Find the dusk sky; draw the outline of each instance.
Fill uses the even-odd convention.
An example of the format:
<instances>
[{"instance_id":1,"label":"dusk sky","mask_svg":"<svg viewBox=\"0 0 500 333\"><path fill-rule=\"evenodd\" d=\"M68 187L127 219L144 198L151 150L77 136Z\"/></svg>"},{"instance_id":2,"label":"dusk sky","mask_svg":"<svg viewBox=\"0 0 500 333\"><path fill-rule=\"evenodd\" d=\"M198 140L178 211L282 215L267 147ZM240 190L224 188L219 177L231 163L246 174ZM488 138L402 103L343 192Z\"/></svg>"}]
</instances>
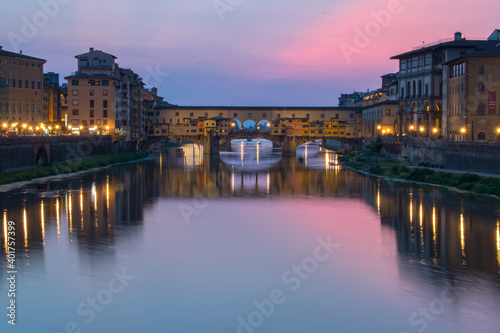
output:
<instances>
[{"instance_id":1,"label":"dusk sky","mask_svg":"<svg viewBox=\"0 0 500 333\"><path fill-rule=\"evenodd\" d=\"M115 55L120 66L132 69L143 78L148 87L157 86L162 96L171 103L181 105L302 106L336 106L341 93L379 88L382 74L398 71L398 63L389 57L408 51L417 46L453 36L454 32L461 31L466 38L487 38L495 28L500 28L499 18L500 4L497 0L478 0L474 2L389 0L314 0L310 1L286 0L163 0L124 1L120 0L15 0L0 12L0 43L6 51L21 51L25 54L46 59L45 72L58 72L62 78L77 69L75 55L87 52L90 46ZM359 30L368 30L371 36L355 39Z\"/></svg>"}]
</instances>

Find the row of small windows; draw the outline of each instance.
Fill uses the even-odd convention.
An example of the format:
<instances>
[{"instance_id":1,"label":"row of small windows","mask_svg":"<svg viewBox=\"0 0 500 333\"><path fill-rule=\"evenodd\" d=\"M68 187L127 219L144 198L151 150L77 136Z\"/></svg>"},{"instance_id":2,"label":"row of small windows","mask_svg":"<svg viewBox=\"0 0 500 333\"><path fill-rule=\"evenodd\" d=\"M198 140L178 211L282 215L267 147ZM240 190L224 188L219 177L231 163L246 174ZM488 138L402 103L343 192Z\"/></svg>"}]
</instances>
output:
<instances>
[{"instance_id":1,"label":"row of small windows","mask_svg":"<svg viewBox=\"0 0 500 333\"><path fill-rule=\"evenodd\" d=\"M451 77L455 77L463 75L466 73L466 65L465 63L461 63L459 64L453 65L453 66L450 78Z\"/></svg>"},{"instance_id":2,"label":"row of small windows","mask_svg":"<svg viewBox=\"0 0 500 333\"><path fill-rule=\"evenodd\" d=\"M97 125L101 125L101 122L103 126L109 125L108 124L108 120L106 119L100 120L102 119L95 119L97 120L92 119L88 121L90 126ZM76 126L80 125L80 120L78 119L72 119L71 121L71 125ZM86 126L87 124L87 123L84 119L81 124Z\"/></svg>"},{"instance_id":3,"label":"row of small windows","mask_svg":"<svg viewBox=\"0 0 500 333\"><path fill-rule=\"evenodd\" d=\"M73 91L72 89L72 95L75 96L79 96L79 90L74 89ZM89 96L95 96L95 90L90 90L89 92ZM103 90L103 96L108 96L108 90Z\"/></svg>"},{"instance_id":4,"label":"row of small windows","mask_svg":"<svg viewBox=\"0 0 500 333\"><path fill-rule=\"evenodd\" d=\"M15 88L36 89L41 90L41 81L35 82L34 80L28 81L30 80L24 80L24 86L23 84L23 80L21 79L10 79L8 78L4 80L6 87L10 87Z\"/></svg>"},{"instance_id":5,"label":"row of small windows","mask_svg":"<svg viewBox=\"0 0 500 333\"><path fill-rule=\"evenodd\" d=\"M17 111L19 112L26 111L24 112L29 112L30 110L30 103L28 102L24 104L24 111L23 109L23 103L21 102L15 103L17 102L12 102L10 105L7 101L4 105L1 101L0 104L0 111L11 111L15 112L16 110L16 105L17 107ZM35 112L35 103L31 103L31 112ZM41 104L37 104L37 111L41 113Z\"/></svg>"},{"instance_id":6,"label":"row of small windows","mask_svg":"<svg viewBox=\"0 0 500 333\"><path fill-rule=\"evenodd\" d=\"M72 105L75 106L79 106L79 100L77 99L73 99L72 101ZM94 108L95 106L95 101L93 100L89 100L89 106L90 108ZM104 108L108 108L108 100L103 100L102 103L103 101L102 107Z\"/></svg>"},{"instance_id":7,"label":"row of small windows","mask_svg":"<svg viewBox=\"0 0 500 333\"><path fill-rule=\"evenodd\" d=\"M452 116L463 115L464 113L465 107L464 109L463 104L458 104L460 105L452 105L450 115ZM479 104L476 109L477 115L485 115L486 113L486 106L483 104ZM492 111L494 112L490 114L495 114L495 111ZM499 115L500 113L500 106L499 108Z\"/></svg>"},{"instance_id":8,"label":"row of small windows","mask_svg":"<svg viewBox=\"0 0 500 333\"><path fill-rule=\"evenodd\" d=\"M418 86L416 81L414 80L412 83L408 80L406 87L406 96L405 93L405 88L401 86L401 98L414 98L429 97L429 84L425 84L425 91L423 96L422 93L422 82L420 79L418 82Z\"/></svg>"},{"instance_id":9,"label":"row of small windows","mask_svg":"<svg viewBox=\"0 0 500 333\"><path fill-rule=\"evenodd\" d=\"M262 118L266 118L267 117L267 113L262 113ZM236 118L238 117L238 113L234 113L232 117ZM252 113L248 113L248 118L252 118L253 114ZM190 117L194 117L194 112L190 112ZM209 117L209 113L205 113L205 116L203 117L207 118ZM310 118L310 113L306 114L305 118ZM352 113L350 113L350 118L354 118L354 114ZM219 117L223 117L224 115L223 113L219 113ZM280 114L276 114L276 118L280 118L281 116ZM177 117L181 115L179 114L181 113L177 112L175 114ZM296 114L292 114L291 118L295 118L296 116ZM339 114L336 114L335 117L336 118L338 119L339 118ZM322 112L321 117L321 118L325 118L323 117L325 116ZM390 111L389 109L389 113L390 115Z\"/></svg>"},{"instance_id":10,"label":"row of small windows","mask_svg":"<svg viewBox=\"0 0 500 333\"><path fill-rule=\"evenodd\" d=\"M90 118L94 118L95 116L95 110L91 110L93 109L89 110L89 116ZM72 109L72 115L74 116L78 116L79 114L79 110L77 109ZM103 118L108 118L108 110L103 110Z\"/></svg>"},{"instance_id":11,"label":"row of small windows","mask_svg":"<svg viewBox=\"0 0 500 333\"><path fill-rule=\"evenodd\" d=\"M88 80L88 85L91 86L109 86L109 80L102 80L98 79L96 80L90 79L92 80ZM80 80L76 79L74 79L70 81L73 86L79 86L80 84Z\"/></svg>"},{"instance_id":12,"label":"row of small windows","mask_svg":"<svg viewBox=\"0 0 500 333\"><path fill-rule=\"evenodd\" d=\"M29 67L31 65L34 69L35 65L36 64L32 63L19 61L18 60L17 65L22 66ZM9 60L5 59L5 60L0 59L0 64L2 63L9 64ZM16 65L16 61L14 60L12 60L11 63L12 65ZM41 64L37 64L37 68L41 68Z\"/></svg>"}]
</instances>

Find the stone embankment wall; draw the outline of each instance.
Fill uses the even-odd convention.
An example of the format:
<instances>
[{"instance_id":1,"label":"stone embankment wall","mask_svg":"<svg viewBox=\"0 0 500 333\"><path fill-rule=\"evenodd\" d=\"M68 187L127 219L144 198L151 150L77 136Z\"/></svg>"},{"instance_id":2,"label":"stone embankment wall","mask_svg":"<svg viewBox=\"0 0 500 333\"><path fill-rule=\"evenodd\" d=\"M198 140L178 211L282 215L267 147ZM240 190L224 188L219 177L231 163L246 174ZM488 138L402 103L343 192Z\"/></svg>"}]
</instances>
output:
<instances>
[{"instance_id":1,"label":"stone embankment wall","mask_svg":"<svg viewBox=\"0 0 500 333\"><path fill-rule=\"evenodd\" d=\"M113 147L111 137L107 136L86 136L64 137L32 137L0 138L0 172L21 169L25 169L43 165L48 165L54 162L63 162L99 155L109 154L113 153Z\"/></svg>"},{"instance_id":2,"label":"stone embankment wall","mask_svg":"<svg viewBox=\"0 0 500 333\"><path fill-rule=\"evenodd\" d=\"M500 174L500 143L494 143L456 142L411 139L402 141L390 140L384 140L384 152L395 157L401 157L414 164L425 163L430 163L441 166L448 169L477 172Z\"/></svg>"}]
</instances>

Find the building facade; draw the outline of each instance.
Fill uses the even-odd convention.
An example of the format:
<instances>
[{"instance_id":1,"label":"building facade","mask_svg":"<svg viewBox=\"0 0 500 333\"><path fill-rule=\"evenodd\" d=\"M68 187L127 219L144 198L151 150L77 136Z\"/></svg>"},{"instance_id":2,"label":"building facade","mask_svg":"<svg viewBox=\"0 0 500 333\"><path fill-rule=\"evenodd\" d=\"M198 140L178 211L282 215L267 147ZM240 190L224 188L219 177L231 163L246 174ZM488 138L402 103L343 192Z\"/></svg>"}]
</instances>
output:
<instances>
[{"instance_id":1,"label":"building facade","mask_svg":"<svg viewBox=\"0 0 500 333\"><path fill-rule=\"evenodd\" d=\"M49 115L44 115L42 106L43 100L43 67L46 62L46 60L7 51L0 46L0 120L3 124L3 127L12 127L19 131L21 127L25 130L30 127L34 128L41 125Z\"/></svg>"},{"instance_id":2,"label":"building facade","mask_svg":"<svg viewBox=\"0 0 500 333\"><path fill-rule=\"evenodd\" d=\"M495 49L479 51L465 55L446 64L447 80L447 88L445 96L447 102L443 120L446 124L445 138L456 141L479 141L488 142L499 141L500 137L500 40Z\"/></svg>"},{"instance_id":3,"label":"building facade","mask_svg":"<svg viewBox=\"0 0 500 333\"><path fill-rule=\"evenodd\" d=\"M138 75L131 70L120 68L115 62L116 56L91 48L89 52L75 56L78 63L78 71L65 78L68 82L68 128L78 133L115 134L120 134L130 138L137 138L143 135L143 122L142 95L143 85Z\"/></svg>"},{"instance_id":4,"label":"building facade","mask_svg":"<svg viewBox=\"0 0 500 333\"><path fill-rule=\"evenodd\" d=\"M462 56L480 50L489 49L496 46L493 40L495 33L486 40L468 40L462 37L462 33L456 32L454 38L423 46L391 58L399 60L399 73L398 77L399 95L399 118L402 135L416 134L427 137L432 136L440 136L447 132L446 122L442 122L443 109L447 108L443 93L447 90L446 83L447 76L445 63L449 62Z\"/></svg>"}]
</instances>

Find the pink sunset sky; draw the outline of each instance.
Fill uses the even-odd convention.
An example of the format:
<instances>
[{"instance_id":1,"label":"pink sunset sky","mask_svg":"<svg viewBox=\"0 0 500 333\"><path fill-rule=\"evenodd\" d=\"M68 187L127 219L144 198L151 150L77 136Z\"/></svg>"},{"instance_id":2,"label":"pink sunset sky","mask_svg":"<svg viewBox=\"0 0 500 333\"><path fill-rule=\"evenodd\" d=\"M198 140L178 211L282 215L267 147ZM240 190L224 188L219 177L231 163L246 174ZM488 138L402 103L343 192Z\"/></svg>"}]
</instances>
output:
<instances>
[{"instance_id":1,"label":"pink sunset sky","mask_svg":"<svg viewBox=\"0 0 500 333\"><path fill-rule=\"evenodd\" d=\"M461 31L466 38L487 38L494 29L499 28L500 3L496 0L478 0L474 2L394 0L314 0L310 1L286 0L175 0L165 1L153 0L135 1L113 0L43 0L39 1L18 0L0 13L0 44L4 49L46 59L45 70L60 73L61 79L77 69L75 55L87 52L91 46L117 56L120 66L131 68L141 76L149 87L157 86L168 102L180 105L203 105L336 106L341 93L379 88L381 75L398 71L398 61L388 59L394 55L409 51L414 47L444 38L451 38L456 31ZM367 30L371 35L356 44L357 31ZM341 48L352 50L347 58ZM376 21L374 13L378 13L380 23ZM27 24L33 24L34 30L27 28Z\"/></svg>"}]
</instances>

